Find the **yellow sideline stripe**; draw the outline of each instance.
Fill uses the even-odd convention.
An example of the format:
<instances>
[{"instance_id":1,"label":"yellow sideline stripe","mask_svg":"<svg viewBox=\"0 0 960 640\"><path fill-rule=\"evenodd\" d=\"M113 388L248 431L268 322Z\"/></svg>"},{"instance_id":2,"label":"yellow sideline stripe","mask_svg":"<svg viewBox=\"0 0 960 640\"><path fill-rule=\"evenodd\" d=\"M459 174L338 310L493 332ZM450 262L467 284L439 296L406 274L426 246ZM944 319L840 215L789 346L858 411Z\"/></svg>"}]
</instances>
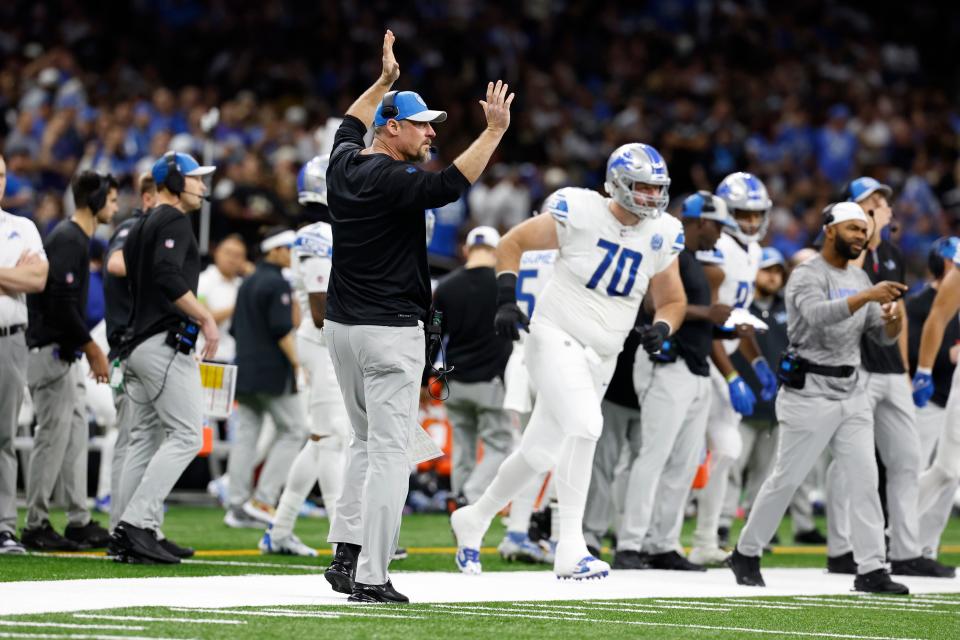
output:
<instances>
[{"instance_id":1,"label":"yellow sideline stripe","mask_svg":"<svg viewBox=\"0 0 960 640\"><path fill-rule=\"evenodd\" d=\"M773 555L826 555L826 546L773 546ZM232 550L197 550L195 557L199 558L210 557L250 557L263 555L256 549L234 549ZM454 554L458 550L454 547L412 547L407 549L408 555L423 555ZM61 557L102 557L106 553L98 552L83 551L77 552L40 553L33 555L39 555ZM940 548L940 553L960 553L960 545L946 545ZM494 547L482 547L481 554L495 554L498 550ZM317 549L319 555L328 556L333 555L331 549L327 548ZM611 552L608 548L604 547L603 552Z\"/></svg>"}]
</instances>

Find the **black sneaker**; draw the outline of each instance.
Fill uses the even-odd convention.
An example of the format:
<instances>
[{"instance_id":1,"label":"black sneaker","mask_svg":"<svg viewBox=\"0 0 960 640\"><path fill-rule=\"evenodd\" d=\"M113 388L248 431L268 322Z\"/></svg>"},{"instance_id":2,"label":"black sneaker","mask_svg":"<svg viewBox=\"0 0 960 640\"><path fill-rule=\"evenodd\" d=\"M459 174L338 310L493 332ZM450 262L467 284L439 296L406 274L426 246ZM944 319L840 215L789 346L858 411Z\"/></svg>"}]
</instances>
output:
<instances>
[{"instance_id":1,"label":"black sneaker","mask_svg":"<svg viewBox=\"0 0 960 640\"><path fill-rule=\"evenodd\" d=\"M848 552L839 556L827 556L827 571L830 573L855 575L857 572L857 565L852 552Z\"/></svg>"},{"instance_id":2,"label":"black sneaker","mask_svg":"<svg viewBox=\"0 0 960 640\"><path fill-rule=\"evenodd\" d=\"M392 583L389 579L384 585L368 585L360 583L355 583L351 594L347 601L352 602L372 604L392 603L395 604L404 604L409 603L409 598L399 592L393 587Z\"/></svg>"},{"instance_id":3,"label":"black sneaker","mask_svg":"<svg viewBox=\"0 0 960 640\"><path fill-rule=\"evenodd\" d=\"M135 526L121 521L117 526L113 535L117 554L113 559L117 562L135 564L179 564L181 559L173 555L163 548L156 538L153 531Z\"/></svg>"},{"instance_id":4,"label":"black sneaker","mask_svg":"<svg viewBox=\"0 0 960 640\"><path fill-rule=\"evenodd\" d=\"M726 526L720 526L717 531L718 545L721 548L726 548L729 546L729 542L730 528Z\"/></svg>"},{"instance_id":5,"label":"black sneaker","mask_svg":"<svg viewBox=\"0 0 960 640\"><path fill-rule=\"evenodd\" d=\"M920 557L904 560L891 560L892 573L896 575L917 576L943 578L952 578L956 577L956 570L954 567L942 564L933 559Z\"/></svg>"},{"instance_id":6,"label":"black sneaker","mask_svg":"<svg viewBox=\"0 0 960 640\"><path fill-rule=\"evenodd\" d=\"M179 545L167 538L157 538L159 545L170 554L181 559L185 559L193 557L195 553L194 548L184 547Z\"/></svg>"},{"instance_id":7,"label":"black sneaker","mask_svg":"<svg viewBox=\"0 0 960 640\"><path fill-rule=\"evenodd\" d=\"M13 555L21 555L26 553L26 549L12 532L8 531L0 531L0 554Z\"/></svg>"},{"instance_id":8,"label":"black sneaker","mask_svg":"<svg viewBox=\"0 0 960 640\"><path fill-rule=\"evenodd\" d=\"M95 520L91 520L85 525L79 526L68 525L65 530L64 537L76 543L81 549L98 548L103 548L107 547L110 541L110 533L102 527Z\"/></svg>"},{"instance_id":9,"label":"black sneaker","mask_svg":"<svg viewBox=\"0 0 960 640\"><path fill-rule=\"evenodd\" d=\"M637 570L650 568L647 558L647 554L633 550L617 550L615 553L612 568L622 570Z\"/></svg>"},{"instance_id":10,"label":"black sneaker","mask_svg":"<svg viewBox=\"0 0 960 640\"><path fill-rule=\"evenodd\" d=\"M909 594L909 589L905 585L892 581L889 573L883 568L864 574L858 574L855 579L854 584L854 590L862 592L905 595Z\"/></svg>"},{"instance_id":11,"label":"black sneaker","mask_svg":"<svg viewBox=\"0 0 960 640\"><path fill-rule=\"evenodd\" d=\"M401 547L397 547L394 552L392 556L391 560L395 561L398 560L404 560L408 558L408 552L407 548Z\"/></svg>"},{"instance_id":12,"label":"black sneaker","mask_svg":"<svg viewBox=\"0 0 960 640\"><path fill-rule=\"evenodd\" d=\"M354 590L353 580L355 575L357 559L361 551L361 545L347 543L336 543L336 551L334 559L324 573L325 578L336 592L348 594L353 594Z\"/></svg>"},{"instance_id":13,"label":"black sneaker","mask_svg":"<svg viewBox=\"0 0 960 640\"><path fill-rule=\"evenodd\" d=\"M669 551L669 552L654 554L647 554L645 559L650 569L655 569L681 571L687 571L704 572L707 570L704 566L692 562L676 551Z\"/></svg>"},{"instance_id":14,"label":"black sneaker","mask_svg":"<svg viewBox=\"0 0 960 640\"><path fill-rule=\"evenodd\" d=\"M741 585L765 587L765 583L760 570L760 557L754 557L742 555L736 547L726 561L727 566L732 570L736 578L737 583Z\"/></svg>"},{"instance_id":15,"label":"black sneaker","mask_svg":"<svg viewBox=\"0 0 960 640\"><path fill-rule=\"evenodd\" d=\"M22 544L29 550L38 551L77 551L81 549L77 543L62 536L54 530L48 521L44 521L40 526L32 529L23 529L21 535Z\"/></svg>"},{"instance_id":16,"label":"black sneaker","mask_svg":"<svg viewBox=\"0 0 960 640\"><path fill-rule=\"evenodd\" d=\"M814 528L809 530L799 532L794 535L794 540L796 544L819 545L823 545L827 543L826 538L818 529Z\"/></svg>"}]
</instances>

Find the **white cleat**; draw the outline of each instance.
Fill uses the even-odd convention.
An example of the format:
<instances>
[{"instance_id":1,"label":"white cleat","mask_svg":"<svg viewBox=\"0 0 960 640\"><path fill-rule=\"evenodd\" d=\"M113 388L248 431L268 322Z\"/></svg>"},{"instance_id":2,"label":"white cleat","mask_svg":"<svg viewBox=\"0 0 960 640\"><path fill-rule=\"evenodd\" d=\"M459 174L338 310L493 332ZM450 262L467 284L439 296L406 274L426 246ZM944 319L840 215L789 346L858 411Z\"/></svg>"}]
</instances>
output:
<instances>
[{"instance_id":1,"label":"white cleat","mask_svg":"<svg viewBox=\"0 0 960 640\"><path fill-rule=\"evenodd\" d=\"M305 557L315 557L318 555L316 550L306 545L301 541L293 533L281 538L273 537L272 525L264 534L258 544L258 547L262 554L268 554L289 555Z\"/></svg>"},{"instance_id":2,"label":"white cleat","mask_svg":"<svg viewBox=\"0 0 960 640\"><path fill-rule=\"evenodd\" d=\"M258 520L268 526L272 524L276 511L272 506L254 499L251 499L242 504L242 512L252 519Z\"/></svg>"},{"instance_id":3,"label":"white cleat","mask_svg":"<svg viewBox=\"0 0 960 640\"><path fill-rule=\"evenodd\" d=\"M558 579L586 580L591 579L601 579L607 577L610 571L610 565L604 561L588 555L584 557L571 567L559 567L555 565L554 569Z\"/></svg>"},{"instance_id":4,"label":"white cleat","mask_svg":"<svg viewBox=\"0 0 960 640\"><path fill-rule=\"evenodd\" d=\"M714 566L723 564L731 553L716 546L708 546L706 547L693 547L687 559L692 563L707 566Z\"/></svg>"},{"instance_id":5,"label":"white cleat","mask_svg":"<svg viewBox=\"0 0 960 640\"><path fill-rule=\"evenodd\" d=\"M499 553L504 560L511 561L516 561L528 563L541 563L545 562L545 556L544 549L539 545L531 540L526 533L520 532L508 532L497 548Z\"/></svg>"},{"instance_id":6,"label":"white cleat","mask_svg":"<svg viewBox=\"0 0 960 640\"><path fill-rule=\"evenodd\" d=\"M461 572L470 575L479 575L482 571L480 556L480 548L485 530L471 518L471 508L467 506L456 510L451 516L451 527L457 542L456 565Z\"/></svg>"}]
</instances>

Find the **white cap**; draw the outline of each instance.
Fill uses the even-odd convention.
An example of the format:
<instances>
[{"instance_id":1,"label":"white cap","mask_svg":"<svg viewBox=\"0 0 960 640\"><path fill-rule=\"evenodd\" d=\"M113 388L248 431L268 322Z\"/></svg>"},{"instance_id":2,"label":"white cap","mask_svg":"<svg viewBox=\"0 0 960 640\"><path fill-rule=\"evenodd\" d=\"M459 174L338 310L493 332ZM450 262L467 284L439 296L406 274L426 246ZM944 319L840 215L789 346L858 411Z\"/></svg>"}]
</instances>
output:
<instances>
[{"instance_id":1,"label":"white cap","mask_svg":"<svg viewBox=\"0 0 960 640\"><path fill-rule=\"evenodd\" d=\"M867 223L867 218L863 210L860 205L853 202L839 202L829 208L828 221L823 225L825 227L852 220L858 220Z\"/></svg>"},{"instance_id":2,"label":"white cap","mask_svg":"<svg viewBox=\"0 0 960 640\"><path fill-rule=\"evenodd\" d=\"M288 229L265 238L260 244L260 251L265 254L273 249L286 246L291 247L296 241L296 232Z\"/></svg>"},{"instance_id":3,"label":"white cap","mask_svg":"<svg viewBox=\"0 0 960 640\"><path fill-rule=\"evenodd\" d=\"M498 231L492 227L486 226L478 226L471 230L468 235L466 241L466 245L468 248L479 245L484 245L492 248L496 248L500 240L500 235Z\"/></svg>"}]
</instances>

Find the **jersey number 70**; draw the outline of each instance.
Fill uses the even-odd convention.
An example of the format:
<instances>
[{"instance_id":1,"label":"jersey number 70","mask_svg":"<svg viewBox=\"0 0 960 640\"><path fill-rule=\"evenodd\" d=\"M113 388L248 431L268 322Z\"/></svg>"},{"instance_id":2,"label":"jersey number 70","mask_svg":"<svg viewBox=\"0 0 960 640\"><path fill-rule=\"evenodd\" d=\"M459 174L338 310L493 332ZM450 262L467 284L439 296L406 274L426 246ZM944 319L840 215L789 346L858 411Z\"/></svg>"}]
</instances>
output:
<instances>
[{"instance_id":1,"label":"jersey number 70","mask_svg":"<svg viewBox=\"0 0 960 640\"><path fill-rule=\"evenodd\" d=\"M638 252L624 248L617 244L600 238L596 244L607 252L606 253L586 286L589 289L595 289L617 257L615 269L606 290L608 296L628 296L633 288L639 266L642 260L642 255ZM625 270L629 272L623 289L618 289Z\"/></svg>"}]
</instances>

